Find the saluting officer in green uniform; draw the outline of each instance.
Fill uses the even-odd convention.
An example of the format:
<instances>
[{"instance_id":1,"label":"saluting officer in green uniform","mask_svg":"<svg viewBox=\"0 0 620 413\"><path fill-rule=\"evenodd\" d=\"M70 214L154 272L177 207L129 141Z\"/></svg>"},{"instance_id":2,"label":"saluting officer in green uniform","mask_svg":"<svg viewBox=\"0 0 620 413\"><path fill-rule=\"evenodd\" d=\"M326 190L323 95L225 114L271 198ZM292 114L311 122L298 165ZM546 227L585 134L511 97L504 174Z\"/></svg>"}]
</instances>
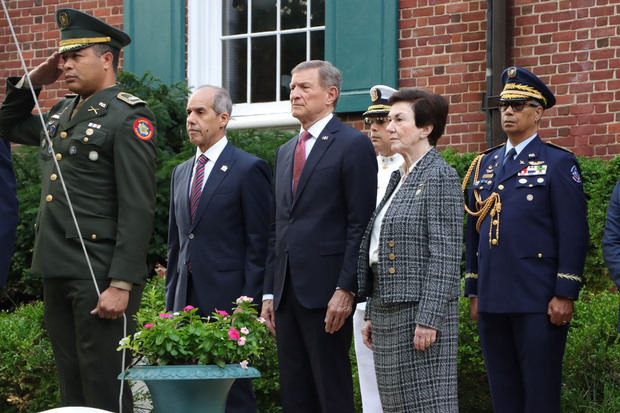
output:
<instances>
[{"instance_id":1,"label":"saluting officer in green uniform","mask_svg":"<svg viewBox=\"0 0 620 413\"><path fill-rule=\"evenodd\" d=\"M128 334L134 331L133 315L138 308L147 271L146 256L152 229L155 205L155 180L156 156L154 116L142 100L122 91L115 78L121 48L131 43L128 35L96 18L74 9L58 9L55 18L61 32L60 49L30 73L30 84L27 77L7 79L7 94L0 111L0 136L23 144L40 146L42 190L31 271L43 278L46 326L51 339L57 366L63 405L79 405L118 411L119 382L116 377L122 369L121 354L115 350L123 334L123 312L127 315ZM45 127L51 139L51 148L38 116L31 114L34 104L31 88L39 93L42 86L55 82L63 73L68 89L74 93L57 103L45 117ZM60 172L64 179L101 295L97 295L61 183ZM123 413L133 411L130 391L127 386L124 390Z\"/></svg>"}]
</instances>

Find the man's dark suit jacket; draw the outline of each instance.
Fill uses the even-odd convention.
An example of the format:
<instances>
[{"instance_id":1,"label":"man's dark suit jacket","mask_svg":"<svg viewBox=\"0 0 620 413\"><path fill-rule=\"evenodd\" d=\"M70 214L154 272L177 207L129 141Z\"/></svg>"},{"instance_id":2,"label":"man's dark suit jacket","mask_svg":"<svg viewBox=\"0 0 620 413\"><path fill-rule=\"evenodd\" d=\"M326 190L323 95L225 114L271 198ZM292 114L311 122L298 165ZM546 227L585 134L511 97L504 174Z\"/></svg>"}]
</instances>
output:
<instances>
[{"instance_id":1,"label":"man's dark suit jacket","mask_svg":"<svg viewBox=\"0 0 620 413\"><path fill-rule=\"evenodd\" d=\"M183 309L187 302L188 264L191 264L193 288L200 302L191 304L198 307L205 314L210 314L216 309L230 311L234 300L242 295L254 297L256 303L260 303L262 291L272 209L271 170L266 162L235 147L228 143L218 158L205 184L199 203L195 221L191 222L189 200L189 187L195 157L177 166L173 173L171 185L166 293L166 308L176 311Z\"/></svg>"},{"instance_id":2,"label":"man's dark suit jacket","mask_svg":"<svg viewBox=\"0 0 620 413\"><path fill-rule=\"evenodd\" d=\"M265 293L274 293L274 309L278 308L282 295L288 267L294 292L301 305L309 309L326 308L337 287L353 292L357 292L356 265L362 235L375 207L377 164L374 150L368 137L333 117L318 137L308 157L300 178L295 196L292 195L293 159L298 137L293 138L279 148L276 155L275 178L275 243L271 264L274 268L266 272Z\"/></svg>"},{"instance_id":3,"label":"man's dark suit jacket","mask_svg":"<svg viewBox=\"0 0 620 413\"><path fill-rule=\"evenodd\" d=\"M13 172L10 151L10 143L0 138L0 215L2 218L0 221L0 288L3 288L7 279L9 266L14 246L16 227L18 219L18 203L16 195L16 186L15 177Z\"/></svg>"}]
</instances>

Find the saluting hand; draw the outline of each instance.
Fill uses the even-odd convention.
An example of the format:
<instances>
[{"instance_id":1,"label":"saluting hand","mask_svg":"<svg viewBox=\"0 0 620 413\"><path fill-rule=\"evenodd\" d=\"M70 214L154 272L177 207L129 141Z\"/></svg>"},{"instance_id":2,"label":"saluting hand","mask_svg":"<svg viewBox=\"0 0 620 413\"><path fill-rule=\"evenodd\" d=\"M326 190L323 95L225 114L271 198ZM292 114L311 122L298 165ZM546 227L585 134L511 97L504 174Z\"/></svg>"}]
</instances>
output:
<instances>
[{"instance_id":1,"label":"saluting hand","mask_svg":"<svg viewBox=\"0 0 620 413\"><path fill-rule=\"evenodd\" d=\"M37 89L44 85L47 85L55 82L63 72L60 63L61 56L59 52L56 51L42 63L30 72L29 75L33 88Z\"/></svg>"},{"instance_id":2,"label":"saluting hand","mask_svg":"<svg viewBox=\"0 0 620 413\"><path fill-rule=\"evenodd\" d=\"M129 291L110 286L104 291L100 295L96 308L91 311L90 314L97 315L101 318L106 319L116 319L122 316L128 306L129 296Z\"/></svg>"}]
</instances>

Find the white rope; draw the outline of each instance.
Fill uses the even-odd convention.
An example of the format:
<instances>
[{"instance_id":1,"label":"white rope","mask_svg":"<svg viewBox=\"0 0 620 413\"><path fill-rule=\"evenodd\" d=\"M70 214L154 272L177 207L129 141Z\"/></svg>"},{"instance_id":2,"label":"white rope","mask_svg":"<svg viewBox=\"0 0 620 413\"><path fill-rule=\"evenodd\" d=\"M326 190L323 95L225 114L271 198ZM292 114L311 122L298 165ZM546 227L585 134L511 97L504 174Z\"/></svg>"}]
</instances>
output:
<instances>
[{"instance_id":1,"label":"white rope","mask_svg":"<svg viewBox=\"0 0 620 413\"><path fill-rule=\"evenodd\" d=\"M27 79L29 88L35 103L36 110L41 123L52 159L56 168L58 177L60 181L74 225L77 231L78 236L94 287L98 298L101 294L96 280L92 266L70 198L53 146L35 91L31 81L29 73L10 17L6 5L5 0L1 0L4 12L19 56L23 70ZM122 402L124 383L124 375L121 379L119 398L119 413L123 412ZM127 336L127 321L126 314L122 313L123 323L123 337ZM126 349L122 350L122 364L121 371L125 370Z\"/></svg>"}]
</instances>

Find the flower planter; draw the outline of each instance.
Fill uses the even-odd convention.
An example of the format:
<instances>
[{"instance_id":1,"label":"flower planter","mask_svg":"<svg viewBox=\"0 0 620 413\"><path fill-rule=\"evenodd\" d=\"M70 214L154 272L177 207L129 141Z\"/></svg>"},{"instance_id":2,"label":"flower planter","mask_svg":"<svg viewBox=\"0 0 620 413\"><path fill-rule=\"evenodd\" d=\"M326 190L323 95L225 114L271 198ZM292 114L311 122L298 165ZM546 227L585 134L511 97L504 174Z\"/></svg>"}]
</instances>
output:
<instances>
[{"instance_id":1,"label":"flower planter","mask_svg":"<svg viewBox=\"0 0 620 413\"><path fill-rule=\"evenodd\" d=\"M124 378L128 380L140 380L145 382L151 394L155 413L196 413L203 412L216 413L225 412L226 401L231 386L235 379L260 377L259 371L253 368L243 369L239 364L230 364L222 368L215 365L178 365L156 366L134 366L119 375L119 379Z\"/></svg>"}]
</instances>

